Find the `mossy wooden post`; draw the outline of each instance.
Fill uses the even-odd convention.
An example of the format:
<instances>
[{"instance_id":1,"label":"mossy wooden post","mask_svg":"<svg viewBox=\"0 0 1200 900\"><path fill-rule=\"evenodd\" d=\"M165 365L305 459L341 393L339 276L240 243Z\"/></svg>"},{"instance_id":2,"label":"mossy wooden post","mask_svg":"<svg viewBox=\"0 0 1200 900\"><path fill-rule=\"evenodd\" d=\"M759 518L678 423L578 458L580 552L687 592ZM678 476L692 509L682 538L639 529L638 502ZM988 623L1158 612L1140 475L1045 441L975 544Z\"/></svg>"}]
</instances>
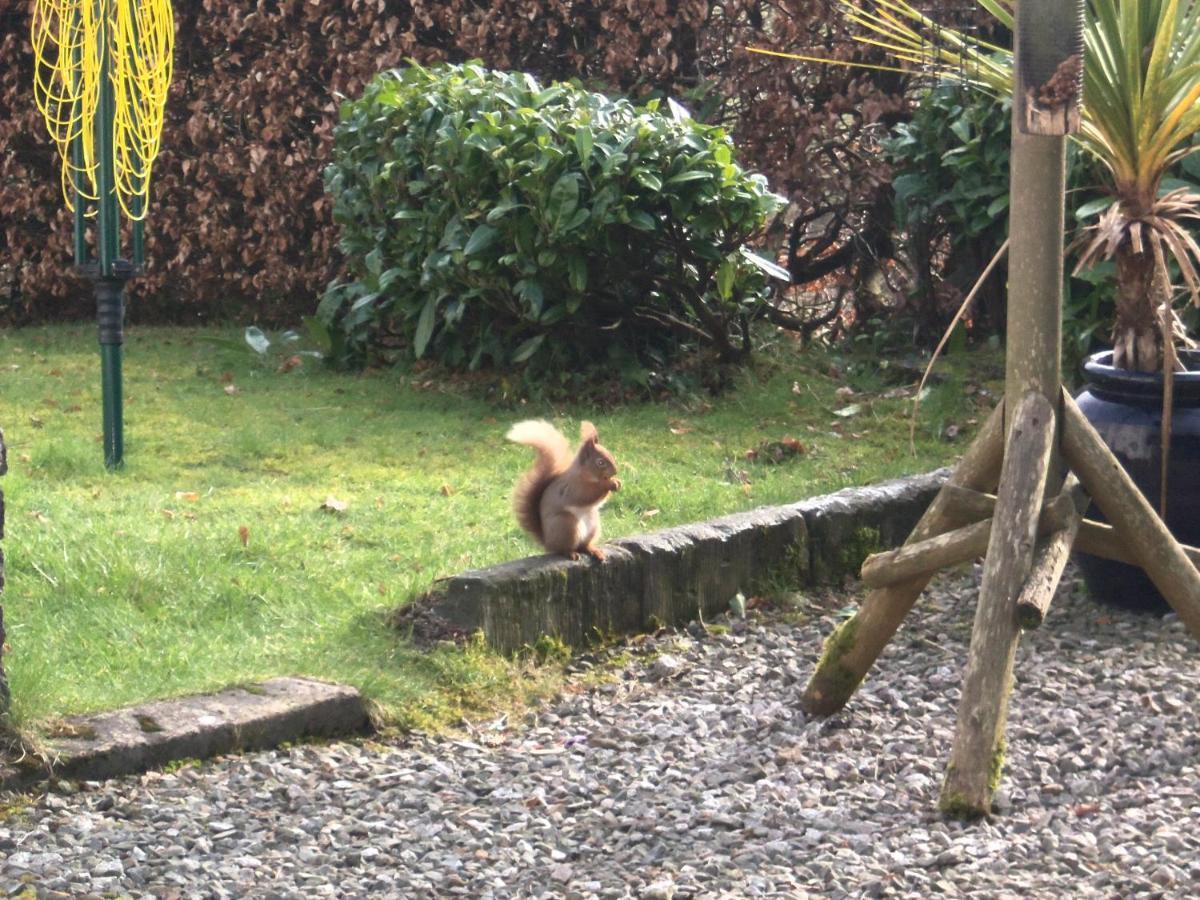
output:
<instances>
[{"instance_id":1,"label":"mossy wooden post","mask_svg":"<svg viewBox=\"0 0 1200 900\"><path fill-rule=\"evenodd\" d=\"M810 715L827 716L841 709L853 694L883 649L892 638L930 579L932 573L923 573L907 581L870 591L855 615L842 624L827 640L822 656L801 700L802 707ZM996 408L956 467L947 484L982 491L990 490L996 483L1002 456L1003 408L1003 403ZM958 520L945 486L915 526L906 543L915 543L935 536L954 526Z\"/></svg>"},{"instance_id":2,"label":"mossy wooden post","mask_svg":"<svg viewBox=\"0 0 1200 900\"><path fill-rule=\"evenodd\" d=\"M3 664L3 655L6 636L4 625L3 594L5 582L4 557L2 545L0 545L0 716L4 716L8 712L10 701L10 693ZM7 473L6 450L3 432L0 430L0 476ZM4 535L4 528L5 512L3 491L0 489L0 540ZM0 731L4 724L0 721Z\"/></svg>"},{"instance_id":3,"label":"mossy wooden post","mask_svg":"<svg viewBox=\"0 0 1200 900\"><path fill-rule=\"evenodd\" d=\"M996 504L996 511L987 553L958 714L958 727L941 798L942 809L952 814L970 816L988 812L1000 772L1008 698L1011 687L1013 662L1020 632L1015 603L1032 565L1041 497L1045 486L1054 442L1055 414L1049 400L1035 390L1024 395L1013 414Z\"/></svg>"},{"instance_id":4,"label":"mossy wooden post","mask_svg":"<svg viewBox=\"0 0 1200 900\"><path fill-rule=\"evenodd\" d=\"M985 556L995 520L990 517L916 543L909 543L895 550L873 554L864 561L860 578L868 587L879 587L910 580L922 574L931 576L936 571ZM1037 518L1037 531L1040 536L1059 532L1066 528L1075 512L1072 497L1060 495L1043 505Z\"/></svg>"},{"instance_id":5,"label":"mossy wooden post","mask_svg":"<svg viewBox=\"0 0 1200 900\"><path fill-rule=\"evenodd\" d=\"M1022 630L1037 629L1042 623L1064 571L1085 512L1090 500L1074 473L1068 473L1060 498L1067 502L1068 508L1063 522L1037 550L1031 573L1017 601L1017 617Z\"/></svg>"},{"instance_id":6,"label":"mossy wooden post","mask_svg":"<svg viewBox=\"0 0 1200 900\"><path fill-rule=\"evenodd\" d=\"M1032 567L1037 516L1048 480L1054 486L1060 482L1057 431L1061 401L1061 336L1066 135L1077 128L1082 52L1082 0L1048 0L1039 4L1017 4L1012 130L1006 369L1007 446L960 703L956 733L940 801L943 810L955 816L972 817L989 813L1002 768L1005 721L1015 653L1020 632L1015 603ZM1033 114L1053 106L1055 115Z\"/></svg>"}]
</instances>

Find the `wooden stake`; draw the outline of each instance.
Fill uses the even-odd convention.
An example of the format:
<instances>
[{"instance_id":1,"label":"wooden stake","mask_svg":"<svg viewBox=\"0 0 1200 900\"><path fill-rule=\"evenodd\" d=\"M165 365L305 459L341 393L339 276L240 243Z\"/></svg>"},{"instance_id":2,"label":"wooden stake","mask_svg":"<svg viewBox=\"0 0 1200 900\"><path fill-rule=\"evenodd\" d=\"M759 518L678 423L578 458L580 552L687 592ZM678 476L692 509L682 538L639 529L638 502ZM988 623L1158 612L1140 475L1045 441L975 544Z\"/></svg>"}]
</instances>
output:
<instances>
[{"instance_id":1,"label":"wooden stake","mask_svg":"<svg viewBox=\"0 0 1200 900\"><path fill-rule=\"evenodd\" d=\"M854 693L884 647L891 639L929 580L929 575L922 574L909 581L870 591L864 599L857 613L841 625L827 640L823 654L801 700L801 706L811 716L826 716L840 710ZM1004 406L1001 402L993 412L951 475L948 484L982 490L993 489L1000 469L1003 452L1003 428ZM908 542L916 542L938 534L954 524L943 487L910 534Z\"/></svg>"},{"instance_id":2,"label":"wooden stake","mask_svg":"<svg viewBox=\"0 0 1200 900\"><path fill-rule=\"evenodd\" d=\"M1200 640L1200 574L1187 555L1069 395L1063 390L1064 423L1062 441L1064 455L1094 501L1104 513L1159 591L1186 624L1193 636Z\"/></svg>"},{"instance_id":3,"label":"wooden stake","mask_svg":"<svg viewBox=\"0 0 1200 900\"><path fill-rule=\"evenodd\" d=\"M951 513L961 524L968 524L992 517L994 513L995 495L973 490L955 485L947 484L941 489L947 493Z\"/></svg>"},{"instance_id":4,"label":"wooden stake","mask_svg":"<svg viewBox=\"0 0 1200 900\"><path fill-rule=\"evenodd\" d=\"M861 572L861 581L870 587L880 587L908 580L922 574L931 575L941 569L979 558L986 553L994 519L988 518L916 543L907 544L895 550L873 554L864 562ZM1063 530L1074 513L1072 498L1060 495L1043 506L1039 516L1037 532L1039 536ZM979 497L989 496L980 492Z\"/></svg>"},{"instance_id":5,"label":"wooden stake","mask_svg":"<svg viewBox=\"0 0 1200 900\"><path fill-rule=\"evenodd\" d=\"M1065 524L1051 534L1037 551L1030 576L1022 589L1017 602L1017 616L1020 627L1026 631L1040 627L1059 584L1084 514L1090 501L1081 484L1073 473L1069 473L1059 497L1069 501L1071 507L1067 514Z\"/></svg>"},{"instance_id":6,"label":"wooden stake","mask_svg":"<svg viewBox=\"0 0 1200 900\"><path fill-rule=\"evenodd\" d=\"M1032 390L1021 398L1014 413L997 496L996 509L963 685L955 740L941 795L940 807L952 816L973 817L989 813L1002 766L1003 738L1015 651L1020 632L1015 613L1015 600L1031 568L1039 510L1049 468L1055 433L1055 410L1044 396Z\"/></svg>"},{"instance_id":7,"label":"wooden stake","mask_svg":"<svg viewBox=\"0 0 1200 900\"><path fill-rule=\"evenodd\" d=\"M1079 552L1140 567L1139 561L1131 551L1129 542L1109 524L1083 519L1073 549ZM1181 549L1196 568L1200 570L1200 548L1180 544Z\"/></svg>"},{"instance_id":8,"label":"wooden stake","mask_svg":"<svg viewBox=\"0 0 1200 900\"><path fill-rule=\"evenodd\" d=\"M919 576L931 577L938 570L978 558L985 553L992 528L992 519L988 518L957 529L943 533L919 542L906 544L895 550L873 554L864 561L861 571L861 580L867 587L878 588L910 580Z\"/></svg>"}]
</instances>

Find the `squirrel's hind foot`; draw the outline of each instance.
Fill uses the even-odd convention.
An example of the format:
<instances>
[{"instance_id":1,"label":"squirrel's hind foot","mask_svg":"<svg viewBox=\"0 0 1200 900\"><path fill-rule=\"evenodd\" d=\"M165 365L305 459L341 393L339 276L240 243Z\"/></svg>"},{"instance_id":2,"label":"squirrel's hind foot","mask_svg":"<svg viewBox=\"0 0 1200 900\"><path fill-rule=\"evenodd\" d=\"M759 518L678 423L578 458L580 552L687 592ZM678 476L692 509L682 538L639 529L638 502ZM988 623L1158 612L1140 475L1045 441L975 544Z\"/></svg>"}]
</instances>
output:
<instances>
[{"instance_id":1,"label":"squirrel's hind foot","mask_svg":"<svg viewBox=\"0 0 1200 900\"><path fill-rule=\"evenodd\" d=\"M598 561L603 562L606 558L606 553L599 548L590 545L583 548L584 552Z\"/></svg>"}]
</instances>

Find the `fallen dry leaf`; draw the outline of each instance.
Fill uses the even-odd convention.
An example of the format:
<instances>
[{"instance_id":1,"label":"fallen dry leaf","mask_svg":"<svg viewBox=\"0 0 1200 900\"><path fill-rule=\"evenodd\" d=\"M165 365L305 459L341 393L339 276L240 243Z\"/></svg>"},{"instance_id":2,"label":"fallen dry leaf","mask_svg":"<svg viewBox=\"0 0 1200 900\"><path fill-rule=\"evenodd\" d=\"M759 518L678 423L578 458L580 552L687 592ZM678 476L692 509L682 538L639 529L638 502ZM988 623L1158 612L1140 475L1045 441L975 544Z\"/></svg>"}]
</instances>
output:
<instances>
[{"instance_id":1,"label":"fallen dry leaf","mask_svg":"<svg viewBox=\"0 0 1200 900\"><path fill-rule=\"evenodd\" d=\"M348 508L348 503L337 498L333 495L328 495L320 508L325 511L333 513L344 513Z\"/></svg>"},{"instance_id":2,"label":"fallen dry leaf","mask_svg":"<svg viewBox=\"0 0 1200 900\"><path fill-rule=\"evenodd\" d=\"M238 531L239 539L243 547L247 547L248 545L250 535L249 528L244 525L238 527Z\"/></svg>"},{"instance_id":3,"label":"fallen dry leaf","mask_svg":"<svg viewBox=\"0 0 1200 900\"><path fill-rule=\"evenodd\" d=\"M844 402L854 397L856 393L853 388L847 386L843 386L836 389L835 394L838 399Z\"/></svg>"},{"instance_id":4,"label":"fallen dry leaf","mask_svg":"<svg viewBox=\"0 0 1200 900\"><path fill-rule=\"evenodd\" d=\"M176 514L174 510L164 508L160 511L164 517L169 520L173 520L175 518Z\"/></svg>"},{"instance_id":5,"label":"fallen dry leaf","mask_svg":"<svg viewBox=\"0 0 1200 900\"><path fill-rule=\"evenodd\" d=\"M440 493L444 496L449 497L455 493L455 489L451 486L447 484L443 484L440 489Z\"/></svg>"},{"instance_id":6,"label":"fallen dry leaf","mask_svg":"<svg viewBox=\"0 0 1200 900\"><path fill-rule=\"evenodd\" d=\"M746 452L745 459L753 461L758 461L769 464L779 464L792 457L802 455L807 452L806 446L800 441L792 437L786 437L776 441L764 441L756 447Z\"/></svg>"},{"instance_id":7,"label":"fallen dry leaf","mask_svg":"<svg viewBox=\"0 0 1200 900\"><path fill-rule=\"evenodd\" d=\"M199 500L199 493L194 491L178 491L174 493L177 500L182 500L190 502L195 502Z\"/></svg>"},{"instance_id":8,"label":"fallen dry leaf","mask_svg":"<svg viewBox=\"0 0 1200 900\"><path fill-rule=\"evenodd\" d=\"M660 509L654 508L642 512L640 517L644 520L651 518L660 514Z\"/></svg>"},{"instance_id":9,"label":"fallen dry leaf","mask_svg":"<svg viewBox=\"0 0 1200 900\"><path fill-rule=\"evenodd\" d=\"M224 391L228 396L233 396L240 393L240 389L236 385L231 383L232 384L228 384L224 387Z\"/></svg>"},{"instance_id":10,"label":"fallen dry leaf","mask_svg":"<svg viewBox=\"0 0 1200 900\"><path fill-rule=\"evenodd\" d=\"M292 355L283 361L276 371L281 374L289 372L301 366L303 362L302 356L297 355Z\"/></svg>"}]
</instances>

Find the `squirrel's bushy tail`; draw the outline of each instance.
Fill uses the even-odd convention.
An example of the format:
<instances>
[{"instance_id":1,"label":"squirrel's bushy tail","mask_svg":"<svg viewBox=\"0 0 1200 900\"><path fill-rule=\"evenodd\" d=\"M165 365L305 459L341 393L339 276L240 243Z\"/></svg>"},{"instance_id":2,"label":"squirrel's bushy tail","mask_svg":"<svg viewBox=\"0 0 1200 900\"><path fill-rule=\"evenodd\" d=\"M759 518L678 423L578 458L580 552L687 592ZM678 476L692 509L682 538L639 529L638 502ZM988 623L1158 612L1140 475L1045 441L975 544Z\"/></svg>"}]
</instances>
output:
<instances>
[{"instance_id":1,"label":"squirrel's bushy tail","mask_svg":"<svg viewBox=\"0 0 1200 900\"><path fill-rule=\"evenodd\" d=\"M516 486L512 499L514 512L520 526L540 542L543 538L540 510L542 496L548 484L570 466L573 459L568 440L551 424L543 420L526 420L513 425L505 436L508 440L531 447L537 452L533 467L525 473Z\"/></svg>"}]
</instances>

